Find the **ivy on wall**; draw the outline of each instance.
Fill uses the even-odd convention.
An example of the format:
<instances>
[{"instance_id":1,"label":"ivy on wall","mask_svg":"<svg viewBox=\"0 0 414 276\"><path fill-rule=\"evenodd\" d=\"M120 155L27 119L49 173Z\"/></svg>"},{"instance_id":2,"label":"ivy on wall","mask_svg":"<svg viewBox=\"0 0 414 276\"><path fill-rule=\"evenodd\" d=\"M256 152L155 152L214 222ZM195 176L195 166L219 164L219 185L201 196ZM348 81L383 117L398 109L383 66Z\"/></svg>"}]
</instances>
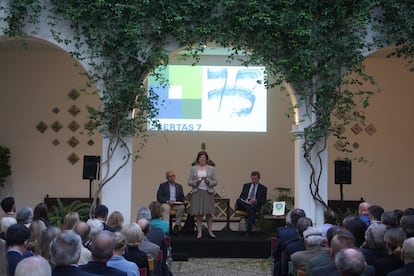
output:
<instances>
[{"instance_id":1,"label":"ivy on wall","mask_svg":"<svg viewBox=\"0 0 414 276\"><path fill-rule=\"evenodd\" d=\"M58 41L75 44L78 49L72 54L79 59L90 59L93 70L87 74L91 82L98 83L103 106L103 110L89 109L91 116L96 122L93 129L98 129L104 136L113 139L115 145L125 145L121 137L133 135L140 137L143 145L146 140L146 126L149 121L153 122L157 112L154 102L158 96L152 92L147 93L144 86L145 79L151 71L162 80L154 69L168 64L169 54L165 47L175 41L191 50L196 57L207 43L212 42L233 49L230 58L236 58L241 54L247 55L244 65L265 65L268 74L267 85L271 87L286 82L292 86L298 99L297 106L292 106L292 112L301 112L301 119L309 121L302 133L304 155L312 170L310 178L310 190L314 198L327 206L318 193L320 172L316 171L312 164L320 161L320 154L325 150L327 137L334 135L343 141L344 151L347 150L347 140L338 130L336 123L332 119L331 113L340 114L341 126L357 121L363 124L365 119L364 110L369 104L369 99L375 92L361 89L363 82L375 83L372 77L366 74L363 64L364 51L392 44L397 46L394 54L406 58L409 63L413 57L414 3L402 0L340 0L336 1L320 0L223 0L189 1L138 0L130 1L100 0L94 1L68 0L64 1L52 0L46 2L38 0L9 1L7 6L2 7L6 12L5 22L9 23L5 33L11 37L28 35L22 31L26 25L35 25L42 9L49 9L53 15L49 20L50 30ZM61 19L69 21L75 35L66 42L54 28ZM138 112L134 118L126 116L133 109ZM373 37L372 41L367 39L369 31ZM132 155L128 151L126 160ZM319 151L313 155L316 146Z\"/></svg>"}]
</instances>

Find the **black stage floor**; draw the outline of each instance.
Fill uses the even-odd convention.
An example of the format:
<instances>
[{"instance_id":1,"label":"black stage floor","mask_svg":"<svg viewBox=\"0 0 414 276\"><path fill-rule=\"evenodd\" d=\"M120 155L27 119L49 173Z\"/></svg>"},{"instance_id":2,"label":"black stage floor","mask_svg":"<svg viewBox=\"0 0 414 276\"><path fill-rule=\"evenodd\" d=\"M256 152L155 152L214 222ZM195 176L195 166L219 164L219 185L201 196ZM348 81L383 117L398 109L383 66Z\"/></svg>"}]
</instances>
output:
<instances>
[{"instance_id":1,"label":"black stage floor","mask_svg":"<svg viewBox=\"0 0 414 276\"><path fill-rule=\"evenodd\" d=\"M195 234L182 233L177 235L171 235L172 256L173 260L185 260L189 258L267 258L271 256L271 237L267 236L263 233L259 232L255 232L252 236L246 237L243 232L231 231L219 231L215 232L216 238L213 239L208 237L208 234L204 231L202 239L197 239Z\"/></svg>"}]
</instances>

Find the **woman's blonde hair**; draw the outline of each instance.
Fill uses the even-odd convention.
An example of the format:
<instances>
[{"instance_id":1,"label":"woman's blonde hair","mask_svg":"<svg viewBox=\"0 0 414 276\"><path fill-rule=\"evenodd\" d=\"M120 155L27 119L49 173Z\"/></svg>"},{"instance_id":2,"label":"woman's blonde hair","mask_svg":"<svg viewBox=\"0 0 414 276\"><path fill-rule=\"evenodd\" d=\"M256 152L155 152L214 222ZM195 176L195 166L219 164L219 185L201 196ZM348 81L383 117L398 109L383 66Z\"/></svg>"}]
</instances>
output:
<instances>
[{"instance_id":1,"label":"woman's blonde hair","mask_svg":"<svg viewBox=\"0 0 414 276\"><path fill-rule=\"evenodd\" d=\"M144 235L142 231L140 226L136 223L129 223L131 224L124 225L121 231L125 236L127 241L127 244L130 246L137 246L143 241L144 237Z\"/></svg>"}]
</instances>

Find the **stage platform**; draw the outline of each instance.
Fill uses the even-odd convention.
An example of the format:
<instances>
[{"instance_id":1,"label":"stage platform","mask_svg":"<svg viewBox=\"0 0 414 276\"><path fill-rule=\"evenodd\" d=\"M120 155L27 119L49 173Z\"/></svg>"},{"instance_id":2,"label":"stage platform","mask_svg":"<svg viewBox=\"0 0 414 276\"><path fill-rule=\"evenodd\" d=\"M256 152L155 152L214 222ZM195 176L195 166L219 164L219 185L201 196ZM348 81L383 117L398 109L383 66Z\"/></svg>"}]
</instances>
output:
<instances>
[{"instance_id":1,"label":"stage platform","mask_svg":"<svg viewBox=\"0 0 414 276\"><path fill-rule=\"evenodd\" d=\"M176 235L172 234L171 236L172 256L173 260L182 261L191 258L267 258L271 256L271 237L261 232L255 232L252 236L246 237L243 232L235 231L217 231L213 233L217 236L215 239L209 238L207 232L203 232L203 236L201 239L197 239L195 233L181 233Z\"/></svg>"}]
</instances>

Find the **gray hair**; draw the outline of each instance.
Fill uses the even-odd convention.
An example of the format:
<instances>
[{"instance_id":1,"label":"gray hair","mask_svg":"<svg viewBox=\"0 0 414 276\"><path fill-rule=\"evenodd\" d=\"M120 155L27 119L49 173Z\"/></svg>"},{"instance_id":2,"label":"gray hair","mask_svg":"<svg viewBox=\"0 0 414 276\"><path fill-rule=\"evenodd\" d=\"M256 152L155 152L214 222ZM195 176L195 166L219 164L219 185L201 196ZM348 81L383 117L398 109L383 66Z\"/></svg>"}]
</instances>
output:
<instances>
[{"instance_id":1,"label":"gray hair","mask_svg":"<svg viewBox=\"0 0 414 276\"><path fill-rule=\"evenodd\" d=\"M28 275L35 276L51 276L52 274L51 267L47 260L44 258L40 256L33 256L25 258L17 264L14 276L24 276Z\"/></svg>"},{"instance_id":2,"label":"gray hair","mask_svg":"<svg viewBox=\"0 0 414 276\"><path fill-rule=\"evenodd\" d=\"M33 220L33 210L29 207L22 207L24 208L19 209L16 214L16 220L18 224L26 224L24 225L30 224Z\"/></svg>"},{"instance_id":3,"label":"gray hair","mask_svg":"<svg viewBox=\"0 0 414 276\"><path fill-rule=\"evenodd\" d=\"M308 246L314 246L321 245L321 244L324 239L324 238L321 231L318 227L314 227L310 226L303 232L303 236Z\"/></svg>"},{"instance_id":4,"label":"gray hair","mask_svg":"<svg viewBox=\"0 0 414 276\"><path fill-rule=\"evenodd\" d=\"M385 248L386 246L384 239L385 231L386 233L387 228L384 224L380 223L373 223L368 226L368 227L365 233L365 247L372 248Z\"/></svg>"},{"instance_id":5,"label":"gray hair","mask_svg":"<svg viewBox=\"0 0 414 276\"><path fill-rule=\"evenodd\" d=\"M404 261L406 264L414 261L414 237L410 237L412 238L407 238L403 243L402 247L404 259Z\"/></svg>"},{"instance_id":6,"label":"gray hair","mask_svg":"<svg viewBox=\"0 0 414 276\"><path fill-rule=\"evenodd\" d=\"M94 239L97 234L102 231L103 231L104 227L102 222L97 219L89 219L88 218L87 223L90 227L90 230L89 235L91 239Z\"/></svg>"},{"instance_id":7,"label":"gray hair","mask_svg":"<svg viewBox=\"0 0 414 276\"><path fill-rule=\"evenodd\" d=\"M359 276L363 275L366 268L366 264L364 255L358 250L354 248L346 248L348 249L343 249L338 252L335 256L335 263L342 276L343 275L352 276Z\"/></svg>"},{"instance_id":8,"label":"gray hair","mask_svg":"<svg viewBox=\"0 0 414 276\"><path fill-rule=\"evenodd\" d=\"M55 238L55 240L51 243L50 250L51 257L53 262L57 265L66 265L77 264L80 257L81 251L81 240L80 236L71 230L65 230Z\"/></svg>"}]
</instances>

